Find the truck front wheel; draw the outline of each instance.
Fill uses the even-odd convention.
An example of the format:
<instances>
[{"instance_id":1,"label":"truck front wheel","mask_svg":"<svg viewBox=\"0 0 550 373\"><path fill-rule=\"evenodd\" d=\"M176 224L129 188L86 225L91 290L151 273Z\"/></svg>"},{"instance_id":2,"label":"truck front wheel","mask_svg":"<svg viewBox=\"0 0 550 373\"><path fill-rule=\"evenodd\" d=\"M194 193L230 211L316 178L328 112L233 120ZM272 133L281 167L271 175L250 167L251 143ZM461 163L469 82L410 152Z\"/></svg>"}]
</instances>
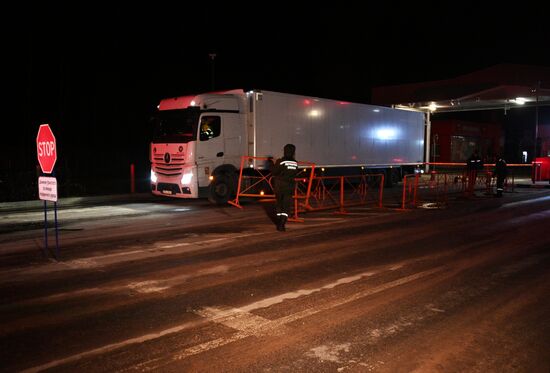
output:
<instances>
[{"instance_id":1,"label":"truck front wheel","mask_svg":"<svg viewBox=\"0 0 550 373\"><path fill-rule=\"evenodd\" d=\"M221 205L226 204L235 194L235 187L234 182L231 178L223 174L215 176L214 180L210 183L209 192L209 201L216 204Z\"/></svg>"}]
</instances>

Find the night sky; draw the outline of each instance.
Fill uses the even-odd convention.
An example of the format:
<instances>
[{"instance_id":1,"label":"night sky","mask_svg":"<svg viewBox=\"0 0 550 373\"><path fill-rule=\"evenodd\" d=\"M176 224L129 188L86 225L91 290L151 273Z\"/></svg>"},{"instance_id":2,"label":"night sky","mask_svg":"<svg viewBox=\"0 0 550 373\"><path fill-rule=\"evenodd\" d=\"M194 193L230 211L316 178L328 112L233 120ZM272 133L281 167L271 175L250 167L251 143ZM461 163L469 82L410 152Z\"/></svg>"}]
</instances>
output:
<instances>
[{"instance_id":1,"label":"night sky","mask_svg":"<svg viewBox=\"0 0 550 373\"><path fill-rule=\"evenodd\" d=\"M148 175L149 118L161 98L204 92L213 89L254 88L369 103L371 87L449 78L500 63L516 63L550 66L550 34L544 10L534 7L504 6L502 2L488 10L478 9L480 3L454 3L445 8L392 5L385 8L368 2L356 7L339 2L325 7L312 2L304 4L275 2L231 3L222 7L201 1L192 7L185 2L155 2L140 6L135 2L124 7L91 2L84 5L24 9L14 14L3 50L8 58L7 78L18 80L12 91L15 136L1 136L3 153L0 177L13 183L15 173L25 183L36 178L35 136L40 123L50 123L58 142L58 176L61 182L75 184L66 191L86 193L116 192L124 190L130 163L135 163L140 178ZM213 67L209 53L216 53Z\"/></svg>"}]
</instances>

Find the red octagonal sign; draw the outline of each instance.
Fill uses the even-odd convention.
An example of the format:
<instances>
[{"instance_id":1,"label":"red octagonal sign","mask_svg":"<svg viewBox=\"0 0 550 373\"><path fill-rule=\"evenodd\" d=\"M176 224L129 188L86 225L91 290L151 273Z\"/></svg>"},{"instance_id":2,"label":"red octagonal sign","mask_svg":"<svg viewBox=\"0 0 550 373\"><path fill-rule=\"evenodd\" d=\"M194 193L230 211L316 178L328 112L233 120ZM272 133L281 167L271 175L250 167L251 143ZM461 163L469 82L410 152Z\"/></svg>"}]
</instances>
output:
<instances>
[{"instance_id":1,"label":"red octagonal sign","mask_svg":"<svg viewBox=\"0 0 550 373\"><path fill-rule=\"evenodd\" d=\"M49 174L52 173L55 164L57 159L56 145L56 141L55 137L48 124L42 124L39 129L36 140L37 146L37 151L38 161L41 167L43 173Z\"/></svg>"}]
</instances>

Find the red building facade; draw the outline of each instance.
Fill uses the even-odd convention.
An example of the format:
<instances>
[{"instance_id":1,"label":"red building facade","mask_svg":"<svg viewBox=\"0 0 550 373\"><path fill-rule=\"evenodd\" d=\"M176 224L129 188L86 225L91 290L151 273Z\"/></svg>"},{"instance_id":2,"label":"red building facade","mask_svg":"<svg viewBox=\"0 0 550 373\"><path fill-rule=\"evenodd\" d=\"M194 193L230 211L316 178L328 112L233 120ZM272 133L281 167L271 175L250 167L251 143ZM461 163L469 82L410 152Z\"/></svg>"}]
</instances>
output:
<instances>
[{"instance_id":1,"label":"red building facade","mask_svg":"<svg viewBox=\"0 0 550 373\"><path fill-rule=\"evenodd\" d=\"M497 155L502 154L504 143L504 138L501 124L491 123L478 123L451 119L449 120L435 120L432 122L431 135L431 147L430 162L465 162L474 150L478 150L480 156L487 162L492 162Z\"/></svg>"}]
</instances>

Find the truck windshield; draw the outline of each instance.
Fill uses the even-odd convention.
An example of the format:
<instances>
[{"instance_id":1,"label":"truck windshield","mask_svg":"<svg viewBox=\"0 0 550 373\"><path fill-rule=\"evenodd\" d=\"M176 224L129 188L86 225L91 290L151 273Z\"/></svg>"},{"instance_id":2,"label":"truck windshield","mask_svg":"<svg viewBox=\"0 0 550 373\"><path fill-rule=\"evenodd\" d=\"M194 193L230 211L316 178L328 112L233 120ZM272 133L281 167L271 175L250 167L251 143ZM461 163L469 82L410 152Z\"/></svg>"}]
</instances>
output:
<instances>
[{"instance_id":1,"label":"truck windshield","mask_svg":"<svg viewBox=\"0 0 550 373\"><path fill-rule=\"evenodd\" d=\"M178 143L186 143L190 141L196 140L198 123L200 112L197 107L197 110L190 109L170 110L158 111L151 120L154 129L153 142Z\"/></svg>"}]
</instances>

